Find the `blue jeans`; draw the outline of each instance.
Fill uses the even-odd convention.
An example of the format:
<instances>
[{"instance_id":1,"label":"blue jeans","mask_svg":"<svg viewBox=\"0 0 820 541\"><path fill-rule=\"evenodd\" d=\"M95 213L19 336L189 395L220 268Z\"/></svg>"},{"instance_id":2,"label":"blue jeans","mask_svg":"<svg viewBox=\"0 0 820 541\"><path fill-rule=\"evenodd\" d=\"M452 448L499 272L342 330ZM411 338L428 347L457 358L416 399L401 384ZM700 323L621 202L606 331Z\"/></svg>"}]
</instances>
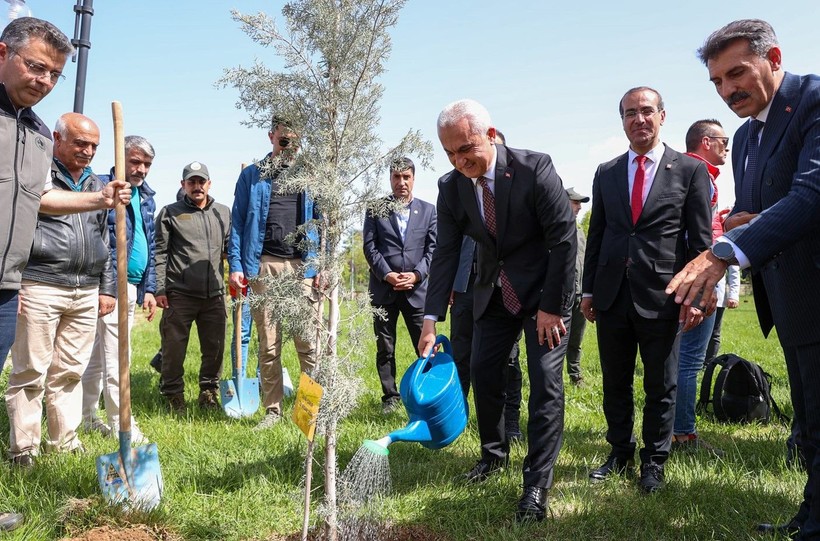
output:
<instances>
[{"instance_id":1,"label":"blue jeans","mask_svg":"<svg viewBox=\"0 0 820 541\"><path fill-rule=\"evenodd\" d=\"M249 344L251 337L253 320L251 316L250 305L248 302L242 302L242 333L241 340L243 367L247 368L249 364L248 353ZM231 333L231 359L232 375L236 365L236 335L235 331ZM235 316L233 310L231 313L231 319L235 324ZM244 371L247 375L247 370Z\"/></svg>"},{"instance_id":2,"label":"blue jeans","mask_svg":"<svg viewBox=\"0 0 820 541\"><path fill-rule=\"evenodd\" d=\"M0 371L2 371L5 362L15 338L17 314L18 302L18 290L0 290Z\"/></svg>"},{"instance_id":3,"label":"blue jeans","mask_svg":"<svg viewBox=\"0 0 820 541\"><path fill-rule=\"evenodd\" d=\"M700 325L682 334L680 342L680 348L676 404L673 434L678 435L696 434L695 423L695 411L698 388L697 375L704 365L705 354L711 335L715 320L715 313L701 321Z\"/></svg>"}]
</instances>

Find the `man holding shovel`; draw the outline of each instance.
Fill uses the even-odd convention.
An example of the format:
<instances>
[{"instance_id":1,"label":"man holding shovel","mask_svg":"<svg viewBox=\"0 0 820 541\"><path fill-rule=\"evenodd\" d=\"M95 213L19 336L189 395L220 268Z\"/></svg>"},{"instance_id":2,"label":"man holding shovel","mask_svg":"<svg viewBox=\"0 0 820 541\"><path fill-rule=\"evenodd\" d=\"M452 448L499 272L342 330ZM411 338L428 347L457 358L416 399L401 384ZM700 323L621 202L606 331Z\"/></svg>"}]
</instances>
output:
<instances>
[{"instance_id":1,"label":"man holding shovel","mask_svg":"<svg viewBox=\"0 0 820 541\"><path fill-rule=\"evenodd\" d=\"M101 193L58 193L51 189L49 171L52 159L51 133L31 108L46 96L62 77L61 71L73 49L67 37L50 22L28 17L10 21L0 36L0 126L4 135L0 136L1 159L7 159L27 150L31 158L14 169L16 174L12 182L1 183L0 198L10 203L0 222L0 253L6 254L0 262L0 370L15 339L19 291L22 271L28 259L35 228L37 211L55 213L76 212L115 205L114 191L126 185L123 181L113 181ZM0 513L0 531L11 530L22 522L23 516L16 513ZM125 203L130 199L130 192L122 191L121 198ZM39 198L30 194L43 194ZM19 135L13 136L12 129Z\"/></svg>"}]
</instances>

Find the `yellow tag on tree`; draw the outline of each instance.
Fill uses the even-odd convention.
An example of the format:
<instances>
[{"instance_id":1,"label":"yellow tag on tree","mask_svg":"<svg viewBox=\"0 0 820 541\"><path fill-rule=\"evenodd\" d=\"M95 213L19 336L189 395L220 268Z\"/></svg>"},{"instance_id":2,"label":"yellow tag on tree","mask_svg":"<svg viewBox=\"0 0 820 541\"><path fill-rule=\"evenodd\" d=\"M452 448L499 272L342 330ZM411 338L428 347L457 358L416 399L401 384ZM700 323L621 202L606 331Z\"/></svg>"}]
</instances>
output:
<instances>
[{"instance_id":1,"label":"yellow tag on tree","mask_svg":"<svg viewBox=\"0 0 820 541\"><path fill-rule=\"evenodd\" d=\"M318 414L320 402L323 392L323 388L318 383L303 372L301 374L292 415L292 420L303 432L309 441L313 441L315 431L316 419Z\"/></svg>"}]
</instances>

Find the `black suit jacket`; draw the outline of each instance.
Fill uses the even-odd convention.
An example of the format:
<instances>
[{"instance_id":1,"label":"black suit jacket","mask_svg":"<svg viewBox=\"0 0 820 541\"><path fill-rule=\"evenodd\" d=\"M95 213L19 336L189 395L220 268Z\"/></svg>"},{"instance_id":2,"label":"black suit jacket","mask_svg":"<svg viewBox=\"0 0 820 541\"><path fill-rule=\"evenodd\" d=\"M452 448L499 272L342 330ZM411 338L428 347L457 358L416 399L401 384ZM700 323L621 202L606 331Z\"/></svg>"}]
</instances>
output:
<instances>
[{"instance_id":1,"label":"black suit jacket","mask_svg":"<svg viewBox=\"0 0 820 541\"><path fill-rule=\"evenodd\" d=\"M637 311L642 317L670 319L678 317L679 307L664 290L671 279L688 261L711 245L710 179L704 163L666 147L658 165L654 180L637 223L633 226L628 185L628 152L598 167L593 182L592 207L584 267L583 292L593 294L593 305L596 310L608 310L614 303L628 267L632 301Z\"/></svg>"},{"instance_id":2,"label":"black suit jacket","mask_svg":"<svg viewBox=\"0 0 820 541\"><path fill-rule=\"evenodd\" d=\"M522 305L521 315L532 316L538 309L553 314L563 314L573 303L576 245L575 222L565 191L549 156L545 154L496 145L495 193L497 228L497 240L490 236L483 222L472 180L454 170L439 179L437 246L432 259L425 314L438 316L439 320L445 319L451 289L458 265L463 235L468 235L477 242L477 273L474 289L474 319L480 318L488 305L502 266Z\"/></svg>"},{"instance_id":3,"label":"black suit jacket","mask_svg":"<svg viewBox=\"0 0 820 541\"><path fill-rule=\"evenodd\" d=\"M427 279L430 262L436 243L436 214L434 206L415 197L410 203L409 216L404 241L399 233L398 222L395 212L383 217L376 217L371 212L367 213L363 228L363 251L370 268L369 291L371 295L371 302L376 305L390 304L394 302L397 294L392 285L385 281L385 276L391 272L406 272L413 271L418 274L419 280L413 289L405 292L409 303L416 308L423 308L427 287Z\"/></svg>"},{"instance_id":4,"label":"black suit jacket","mask_svg":"<svg viewBox=\"0 0 820 541\"><path fill-rule=\"evenodd\" d=\"M788 347L820 342L820 319L817 315L820 304L820 77L814 75L802 76L786 73L783 82L775 95L761 136L756 184L759 188L754 195L752 212L763 212L753 223L734 229L726 234L747 256L752 266L754 293L759 320L765 335L776 325L780 342ZM744 123L736 133L733 142L733 166L735 177L736 201L742 200L740 192L747 153L748 123Z\"/></svg>"}]
</instances>

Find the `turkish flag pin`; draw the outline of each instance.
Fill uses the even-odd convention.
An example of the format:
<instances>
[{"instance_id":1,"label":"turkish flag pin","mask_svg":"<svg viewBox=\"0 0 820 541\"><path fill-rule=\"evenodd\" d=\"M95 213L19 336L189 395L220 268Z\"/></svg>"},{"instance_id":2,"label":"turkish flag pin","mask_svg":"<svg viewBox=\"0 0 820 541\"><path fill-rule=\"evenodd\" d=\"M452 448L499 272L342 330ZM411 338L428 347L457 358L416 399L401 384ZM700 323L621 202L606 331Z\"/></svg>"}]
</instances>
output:
<instances>
[{"instance_id":1,"label":"turkish flag pin","mask_svg":"<svg viewBox=\"0 0 820 541\"><path fill-rule=\"evenodd\" d=\"M785 112L790 113L792 112L792 110L791 106L786 106L785 108Z\"/></svg>"}]
</instances>

